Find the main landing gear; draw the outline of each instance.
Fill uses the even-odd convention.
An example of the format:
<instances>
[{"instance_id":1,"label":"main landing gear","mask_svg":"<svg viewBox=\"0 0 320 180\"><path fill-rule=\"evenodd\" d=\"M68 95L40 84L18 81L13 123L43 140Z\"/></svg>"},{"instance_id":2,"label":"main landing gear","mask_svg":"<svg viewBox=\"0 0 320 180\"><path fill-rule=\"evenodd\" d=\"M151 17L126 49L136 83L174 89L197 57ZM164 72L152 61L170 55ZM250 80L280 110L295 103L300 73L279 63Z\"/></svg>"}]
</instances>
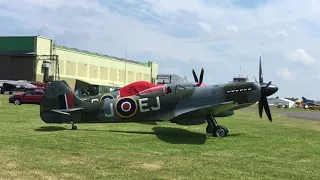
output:
<instances>
[{"instance_id":1,"label":"main landing gear","mask_svg":"<svg viewBox=\"0 0 320 180\"><path fill-rule=\"evenodd\" d=\"M72 130L77 130L77 126L76 125L75 126L73 122L72 125Z\"/></svg>"},{"instance_id":2,"label":"main landing gear","mask_svg":"<svg viewBox=\"0 0 320 180\"><path fill-rule=\"evenodd\" d=\"M219 125L218 124L214 117L210 115L208 115L207 117L206 115L206 120L208 124L207 129L206 127L206 132L208 133L212 133L214 137L226 137L229 131L228 130L225 126Z\"/></svg>"}]
</instances>

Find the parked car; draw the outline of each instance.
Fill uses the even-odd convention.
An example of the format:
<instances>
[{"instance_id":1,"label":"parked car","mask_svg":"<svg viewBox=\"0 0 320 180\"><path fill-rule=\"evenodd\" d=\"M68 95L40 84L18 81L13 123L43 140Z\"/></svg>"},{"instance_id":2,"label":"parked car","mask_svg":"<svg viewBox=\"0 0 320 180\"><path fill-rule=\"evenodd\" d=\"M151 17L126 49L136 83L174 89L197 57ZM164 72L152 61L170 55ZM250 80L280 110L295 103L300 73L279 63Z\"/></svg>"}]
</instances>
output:
<instances>
[{"instance_id":1,"label":"parked car","mask_svg":"<svg viewBox=\"0 0 320 180\"><path fill-rule=\"evenodd\" d=\"M16 105L27 104L40 104L41 98L42 100L42 96L44 92L45 91L30 91L20 94L16 94L9 97L9 103L12 103Z\"/></svg>"}]
</instances>

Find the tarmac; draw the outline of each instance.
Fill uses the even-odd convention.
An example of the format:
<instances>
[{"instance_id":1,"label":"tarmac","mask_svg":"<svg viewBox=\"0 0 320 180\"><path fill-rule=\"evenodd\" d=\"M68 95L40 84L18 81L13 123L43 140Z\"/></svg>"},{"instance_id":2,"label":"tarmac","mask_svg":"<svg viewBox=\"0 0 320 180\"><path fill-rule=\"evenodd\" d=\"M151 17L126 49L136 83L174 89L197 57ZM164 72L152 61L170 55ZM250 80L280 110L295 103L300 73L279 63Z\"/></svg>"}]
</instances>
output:
<instances>
[{"instance_id":1,"label":"tarmac","mask_svg":"<svg viewBox=\"0 0 320 180\"><path fill-rule=\"evenodd\" d=\"M318 110L314 110L296 111L292 111L284 109L270 109L271 113L280 113L286 115L286 116L301 119L317 121L320 121L320 111ZM246 108L242 110L254 111L258 111L258 109L248 108Z\"/></svg>"}]
</instances>

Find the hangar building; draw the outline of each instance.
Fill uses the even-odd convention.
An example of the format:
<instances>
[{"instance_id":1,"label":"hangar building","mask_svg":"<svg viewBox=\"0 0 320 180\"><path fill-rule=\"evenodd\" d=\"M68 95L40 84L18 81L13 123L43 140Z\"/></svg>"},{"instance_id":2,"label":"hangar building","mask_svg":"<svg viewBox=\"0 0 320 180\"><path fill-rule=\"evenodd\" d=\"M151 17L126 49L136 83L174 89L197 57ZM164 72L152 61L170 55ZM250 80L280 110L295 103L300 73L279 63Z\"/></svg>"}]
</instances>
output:
<instances>
[{"instance_id":1,"label":"hangar building","mask_svg":"<svg viewBox=\"0 0 320 180\"><path fill-rule=\"evenodd\" d=\"M101 86L114 87L121 87L135 81L143 80L155 83L158 72L158 64L150 61L145 63L115 57L62 46L55 45L52 39L39 36L9 36L4 37L0 37L0 79L9 80L23 80L45 82L52 80L66 80L73 90L79 84L84 84L88 83Z\"/></svg>"}]
</instances>

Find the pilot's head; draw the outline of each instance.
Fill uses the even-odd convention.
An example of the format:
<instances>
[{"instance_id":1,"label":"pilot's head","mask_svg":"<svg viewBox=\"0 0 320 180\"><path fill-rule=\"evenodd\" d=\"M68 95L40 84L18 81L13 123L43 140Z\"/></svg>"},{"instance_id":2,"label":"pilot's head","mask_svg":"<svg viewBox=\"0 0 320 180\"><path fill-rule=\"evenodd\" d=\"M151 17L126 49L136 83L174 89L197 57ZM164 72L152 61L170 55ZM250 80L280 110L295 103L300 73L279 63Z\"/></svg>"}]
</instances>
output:
<instances>
[{"instance_id":1,"label":"pilot's head","mask_svg":"<svg viewBox=\"0 0 320 180\"><path fill-rule=\"evenodd\" d=\"M166 86L166 94L171 93L172 93L172 89L170 87Z\"/></svg>"}]
</instances>

